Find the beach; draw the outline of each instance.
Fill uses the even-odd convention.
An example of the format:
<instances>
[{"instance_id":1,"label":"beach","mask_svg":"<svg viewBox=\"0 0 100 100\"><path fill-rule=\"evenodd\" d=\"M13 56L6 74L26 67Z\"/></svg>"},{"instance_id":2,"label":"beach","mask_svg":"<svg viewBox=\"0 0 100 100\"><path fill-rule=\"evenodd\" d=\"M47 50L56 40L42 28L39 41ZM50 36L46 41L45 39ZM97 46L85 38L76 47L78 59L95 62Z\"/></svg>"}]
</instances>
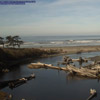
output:
<instances>
[{"instance_id":1,"label":"beach","mask_svg":"<svg viewBox=\"0 0 100 100\"><path fill-rule=\"evenodd\" d=\"M43 47L39 49L44 50L51 50L49 49L54 50L61 52L63 55L63 53L66 54L81 53L84 52L92 52L96 51L94 52L100 51L100 46L68 46L64 47Z\"/></svg>"}]
</instances>

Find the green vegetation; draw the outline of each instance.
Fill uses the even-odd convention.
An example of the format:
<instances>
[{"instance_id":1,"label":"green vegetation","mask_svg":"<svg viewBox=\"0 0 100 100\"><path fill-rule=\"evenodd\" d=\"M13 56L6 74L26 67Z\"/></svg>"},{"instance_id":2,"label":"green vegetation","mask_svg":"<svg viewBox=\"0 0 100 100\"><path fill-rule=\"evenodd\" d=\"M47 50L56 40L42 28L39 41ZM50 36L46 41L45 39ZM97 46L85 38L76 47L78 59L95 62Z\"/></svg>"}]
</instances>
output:
<instances>
[{"instance_id":1,"label":"green vegetation","mask_svg":"<svg viewBox=\"0 0 100 100\"><path fill-rule=\"evenodd\" d=\"M3 49L5 45L7 47L11 47L15 48L13 47L18 46L20 49L20 45L24 43L23 42L19 36L8 36L4 39L6 39L5 42L3 37L0 37L0 45L3 45Z\"/></svg>"},{"instance_id":2,"label":"green vegetation","mask_svg":"<svg viewBox=\"0 0 100 100\"><path fill-rule=\"evenodd\" d=\"M4 43L3 39L5 38L0 37L0 45L3 45L3 49L4 47Z\"/></svg>"},{"instance_id":3,"label":"green vegetation","mask_svg":"<svg viewBox=\"0 0 100 100\"><path fill-rule=\"evenodd\" d=\"M60 52L52 49L48 50L44 50L33 48L22 48L18 49L12 48L0 48L0 60L4 59L7 60L16 60L26 58L31 58L29 57L34 58L38 58L43 56L45 55L49 56L48 55L58 54L56 53Z\"/></svg>"},{"instance_id":4,"label":"green vegetation","mask_svg":"<svg viewBox=\"0 0 100 100\"><path fill-rule=\"evenodd\" d=\"M11 67L21 63L22 61L23 63L27 61L27 59L31 59L29 58L34 59L43 57L47 57L52 55L57 54L60 52L52 49L45 50L44 48L44 50L33 48L18 48L20 49L16 48L18 49L14 48L0 48L0 69L2 72L2 69L11 68Z\"/></svg>"}]
</instances>

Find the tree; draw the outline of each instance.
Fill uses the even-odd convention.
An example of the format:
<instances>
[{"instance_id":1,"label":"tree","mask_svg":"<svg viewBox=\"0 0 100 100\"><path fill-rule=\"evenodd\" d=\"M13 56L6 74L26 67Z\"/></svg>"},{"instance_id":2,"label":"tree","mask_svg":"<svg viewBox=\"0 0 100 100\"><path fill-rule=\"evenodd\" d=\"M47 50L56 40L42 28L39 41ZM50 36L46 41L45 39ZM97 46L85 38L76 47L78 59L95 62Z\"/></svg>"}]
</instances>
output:
<instances>
[{"instance_id":1,"label":"tree","mask_svg":"<svg viewBox=\"0 0 100 100\"><path fill-rule=\"evenodd\" d=\"M20 49L20 45L24 43L23 41L18 41L18 46Z\"/></svg>"},{"instance_id":2,"label":"tree","mask_svg":"<svg viewBox=\"0 0 100 100\"><path fill-rule=\"evenodd\" d=\"M13 46L14 48L14 41L12 36L7 36L6 39L7 41L5 42L9 45L6 46Z\"/></svg>"},{"instance_id":3,"label":"tree","mask_svg":"<svg viewBox=\"0 0 100 100\"><path fill-rule=\"evenodd\" d=\"M3 49L4 47L4 43L3 39L5 38L0 37L0 45L3 45Z\"/></svg>"},{"instance_id":4,"label":"tree","mask_svg":"<svg viewBox=\"0 0 100 100\"><path fill-rule=\"evenodd\" d=\"M20 49L20 45L23 44L23 41L19 40L22 39L18 36L14 36L13 38L14 42L14 45L17 45Z\"/></svg>"},{"instance_id":5,"label":"tree","mask_svg":"<svg viewBox=\"0 0 100 100\"><path fill-rule=\"evenodd\" d=\"M5 42L9 45L7 46L13 46L13 48L17 45L20 49L20 45L23 44L23 41L19 40L22 39L18 36L12 36L14 37L10 36L7 36L6 38L7 42Z\"/></svg>"}]
</instances>

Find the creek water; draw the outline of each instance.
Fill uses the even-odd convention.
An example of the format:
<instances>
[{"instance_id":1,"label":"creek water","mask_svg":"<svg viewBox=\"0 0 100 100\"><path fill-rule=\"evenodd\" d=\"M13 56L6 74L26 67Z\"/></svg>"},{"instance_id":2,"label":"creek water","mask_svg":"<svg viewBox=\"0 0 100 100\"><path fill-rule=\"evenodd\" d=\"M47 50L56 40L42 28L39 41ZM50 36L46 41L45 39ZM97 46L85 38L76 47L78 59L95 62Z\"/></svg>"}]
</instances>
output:
<instances>
[{"instance_id":1,"label":"creek water","mask_svg":"<svg viewBox=\"0 0 100 100\"><path fill-rule=\"evenodd\" d=\"M8 73L0 75L0 81L10 80L25 77L23 76L28 76L32 73L35 73L36 77L36 78L31 80L24 84L18 87L13 89L13 90L7 87L7 88L2 89L2 91L9 93L13 95L13 100L20 100L23 98L26 100L85 100L88 98L89 94L90 87L91 88L96 89L98 94L96 98L93 98L93 100L100 100L100 82L96 79L84 79L77 77L73 76L73 77L68 75L68 73L64 71L60 71L51 69L31 69L27 68L28 63L24 65L18 66ZM55 56L57 57L52 57L39 59L32 62L41 62L49 64L57 65L57 62L62 60L62 56ZM70 56L72 58L77 58L81 57L86 58L100 55L100 52L89 52L91 53L73 54L67 56ZM75 63L76 66L79 66L78 63Z\"/></svg>"}]
</instances>

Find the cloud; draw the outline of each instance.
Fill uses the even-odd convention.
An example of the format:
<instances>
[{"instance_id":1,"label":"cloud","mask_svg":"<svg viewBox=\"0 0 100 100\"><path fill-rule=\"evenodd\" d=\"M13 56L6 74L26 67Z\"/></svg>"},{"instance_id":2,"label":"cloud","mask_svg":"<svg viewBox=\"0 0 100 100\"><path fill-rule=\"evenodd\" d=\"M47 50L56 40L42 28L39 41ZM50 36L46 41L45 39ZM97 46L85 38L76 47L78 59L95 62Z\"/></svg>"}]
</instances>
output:
<instances>
[{"instance_id":1,"label":"cloud","mask_svg":"<svg viewBox=\"0 0 100 100\"><path fill-rule=\"evenodd\" d=\"M99 19L100 17L100 13L99 15L100 7L99 8L100 1L98 0L53 0L49 2L43 0L40 1L38 0L36 4L27 5L23 6L12 6L0 7L3 10L0 10L0 31L2 34L5 33L19 34L21 33L25 35L26 34L34 34L38 35L49 34L53 35L54 33L60 35L61 33L63 34L67 34L72 33L70 34L83 33L88 33L99 32L100 30L99 28L100 24L99 25L100 21Z\"/></svg>"}]
</instances>

